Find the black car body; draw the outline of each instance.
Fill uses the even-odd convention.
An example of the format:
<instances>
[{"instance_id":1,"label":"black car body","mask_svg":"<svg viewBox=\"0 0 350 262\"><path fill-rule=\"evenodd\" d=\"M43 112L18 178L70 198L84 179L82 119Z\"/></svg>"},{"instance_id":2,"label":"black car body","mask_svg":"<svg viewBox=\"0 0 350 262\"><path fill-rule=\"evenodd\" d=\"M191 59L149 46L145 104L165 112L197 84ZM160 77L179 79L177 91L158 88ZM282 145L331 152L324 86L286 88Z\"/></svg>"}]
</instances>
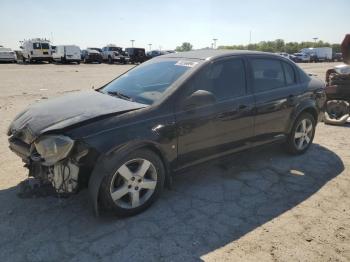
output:
<instances>
[{"instance_id":1,"label":"black car body","mask_svg":"<svg viewBox=\"0 0 350 262\"><path fill-rule=\"evenodd\" d=\"M95 62L100 63L102 62L102 56L100 52L96 50L92 49L85 49L87 50L82 50L81 57L81 58L84 62L85 63L91 63Z\"/></svg>"},{"instance_id":2,"label":"black car body","mask_svg":"<svg viewBox=\"0 0 350 262\"><path fill-rule=\"evenodd\" d=\"M135 48L131 47L133 48L125 48L125 50L128 54L130 58L130 62L133 63L142 63L148 60L147 55L146 57L145 49L143 48Z\"/></svg>"},{"instance_id":3,"label":"black car body","mask_svg":"<svg viewBox=\"0 0 350 262\"><path fill-rule=\"evenodd\" d=\"M29 169L31 177L48 178L58 192L75 192L78 188L88 184L91 199L96 212L100 202L105 203L120 215L131 215L142 211L154 201L164 183L170 183L172 173L195 164L263 144L281 141L285 141L292 153L303 153L311 144L316 124L321 118L325 102L324 83L307 75L293 62L280 56L267 53L243 51L225 51L207 50L164 55L148 61L138 66L96 91L80 92L32 105L14 119L8 131L10 148L21 157ZM147 167L147 184L137 174L143 167ZM65 185L62 181L70 180L70 175L64 179L65 166L72 174L71 184ZM110 199L119 193L124 195L114 202ZM142 186L148 188L142 193L134 193ZM154 190L154 195L147 195L146 190ZM142 202L141 197L149 197ZM120 187L115 184L122 183Z\"/></svg>"}]
</instances>

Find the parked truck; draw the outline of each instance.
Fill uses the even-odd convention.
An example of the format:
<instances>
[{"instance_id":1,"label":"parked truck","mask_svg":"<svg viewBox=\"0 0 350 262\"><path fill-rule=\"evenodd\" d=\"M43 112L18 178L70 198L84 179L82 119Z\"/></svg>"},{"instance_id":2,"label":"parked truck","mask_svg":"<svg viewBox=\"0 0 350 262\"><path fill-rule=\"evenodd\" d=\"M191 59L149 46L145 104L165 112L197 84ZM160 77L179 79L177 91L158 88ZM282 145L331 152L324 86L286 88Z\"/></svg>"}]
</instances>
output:
<instances>
[{"instance_id":1,"label":"parked truck","mask_svg":"<svg viewBox=\"0 0 350 262\"><path fill-rule=\"evenodd\" d=\"M22 57L23 62L29 62L27 63L42 61L46 61L51 62L52 60L52 52L51 48L50 41L45 39L35 38L36 39L32 39L21 41L21 45L20 47L23 51L23 59Z\"/></svg>"},{"instance_id":2,"label":"parked truck","mask_svg":"<svg viewBox=\"0 0 350 262\"><path fill-rule=\"evenodd\" d=\"M333 53L332 48L330 47L319 47L317 48L304 48L300 50L300 53L308 54L310 57L310 62L317 62L328 61L332 61Z\"/></svg>"}]
</instances>

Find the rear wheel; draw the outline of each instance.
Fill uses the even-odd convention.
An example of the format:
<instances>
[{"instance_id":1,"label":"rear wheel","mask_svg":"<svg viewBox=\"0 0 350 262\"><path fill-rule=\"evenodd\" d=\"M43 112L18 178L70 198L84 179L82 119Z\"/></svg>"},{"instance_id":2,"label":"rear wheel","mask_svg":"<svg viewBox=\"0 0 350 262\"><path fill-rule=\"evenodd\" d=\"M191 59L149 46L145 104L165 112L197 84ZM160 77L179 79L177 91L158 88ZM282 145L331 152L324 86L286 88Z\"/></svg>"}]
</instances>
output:
<instances>
[{"instance_id":1,"label":"rear wheel","mask_svg":"<svg viewBox=\"0 0 350 262\"><path fill-rule=\"evenodd\" d=\"M307 151L307 150L310 146L311 145L314 138L315 131L316 121L312 115L306 112L301 114L295 122L293 126L292 130L288 137L288 139L286 143L287 149L290 153L295 154L301 154Z\"/></svg>"},{"instance_id":2,"label":"rear wheel","mask_svg":"<svg viewBox=\"0 0 350 262\"><path fill-rule=\"evenodd\" d=\"M165 171L163 164L159 157L151 151L147 150L138 150L133 152L120 161L116 161L113 169L109 171L110 173L102 182L100 190L100 200L103 206L114 213L119 216L129 216L137 214L148 208L158 197L164 185Z\"/></svg>"}]
</instances>

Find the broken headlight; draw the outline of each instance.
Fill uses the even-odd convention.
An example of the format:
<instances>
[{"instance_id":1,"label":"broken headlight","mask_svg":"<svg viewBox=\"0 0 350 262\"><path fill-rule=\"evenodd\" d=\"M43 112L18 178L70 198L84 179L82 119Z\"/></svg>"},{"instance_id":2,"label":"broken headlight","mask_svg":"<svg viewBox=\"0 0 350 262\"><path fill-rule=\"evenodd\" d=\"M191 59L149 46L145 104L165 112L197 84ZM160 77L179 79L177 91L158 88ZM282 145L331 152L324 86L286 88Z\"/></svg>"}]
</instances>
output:
<instances>
[{"instance_id":1,"label":"broken headlight","mask_svg":"<svg viewBox=\"0 0 350 262\"><path fill-rule=\"evenodd\" d=\"M74 141L68 137L59 135L48 135L42 137L35 142L35 147L37 151L45 161L45 163L44 164L49 166L54 164L63 159L67 156L73 147L74 143Z\"/></svg>"}]
</instances>

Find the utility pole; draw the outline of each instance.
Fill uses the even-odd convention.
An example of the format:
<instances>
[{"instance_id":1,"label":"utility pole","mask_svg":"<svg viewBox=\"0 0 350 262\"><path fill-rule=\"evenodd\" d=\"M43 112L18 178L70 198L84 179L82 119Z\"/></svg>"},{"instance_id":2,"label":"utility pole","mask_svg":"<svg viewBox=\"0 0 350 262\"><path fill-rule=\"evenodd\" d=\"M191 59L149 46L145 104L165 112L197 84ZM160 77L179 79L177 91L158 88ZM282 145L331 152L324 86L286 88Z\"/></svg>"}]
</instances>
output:
<instances>
[{"instance_id":1,"label":"utility pole","mask_svg":"<svg viewBox=\"0 0 350 262\"><path fill-rule=\"evenodd\" d=\"M151 51L152 44L148 44L149 46L149 51Z\"/></svg>"},{"instance_id":2,"label":"utility pole","mask_svg":"<svg viewBox=\"0 0 350 262\"><path fill-rule=\"evenodd\" d=\"M215 50L216 48L216 42L218 39L217 38L213 38L214 44L213 42L214 48Z\"/></svg>"},{"instance_id":3,"label":"utility pole","mask_svg":"<svg viewBox=\"0 0 350 262\"><path fill-rule=\"evenodd\" d=\"M131 42L132 47L134 47L134 41L136 40L130 40Z\"/></svg>"},{"instance_id":4,"label":"utility pole","mask_svg":"<svg viewBox=\"0 0 350 262\"><path fill-rule=\"evenodd\" d=\"M311 38L314 40L314 47L316 47L316 42L318 39L318 37Z\"/></svg>"},{"instance_id":5,"label":"utility pole","mask_svg":"<svg viewBox=\"0 0 350 262\"><path fill-rule=\"evenodd\" d=\"M249 34L249 46L251 43L251 35L252 31L250 29Z\"/></svg>"}]
</instances>

